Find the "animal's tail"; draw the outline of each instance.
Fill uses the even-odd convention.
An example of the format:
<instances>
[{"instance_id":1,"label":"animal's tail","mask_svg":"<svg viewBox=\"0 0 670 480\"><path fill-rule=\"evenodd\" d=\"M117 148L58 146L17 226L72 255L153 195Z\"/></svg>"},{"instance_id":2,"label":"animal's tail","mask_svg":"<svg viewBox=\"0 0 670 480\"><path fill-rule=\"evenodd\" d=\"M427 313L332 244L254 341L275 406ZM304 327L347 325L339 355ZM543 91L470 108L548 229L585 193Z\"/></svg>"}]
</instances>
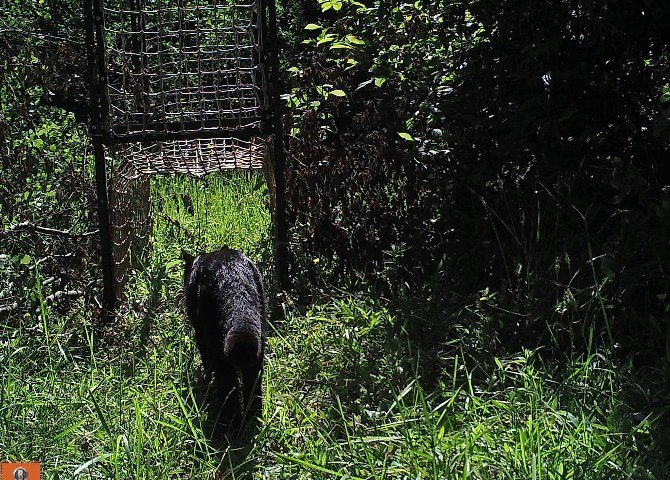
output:
<instances>
[{"instance_id":1,"label":"animal's tail","mask_svg":"<svg viewBox=\"0 0 670 480\"><path fill-rule=\"evenodd\" d=\"M226 336L224 346L224 356L234 365L239 367L245 365L249 365L256 362L260 359L262 352L261 340L256 333L249 331L230 331Z\"/></svg>"}]
</instances>

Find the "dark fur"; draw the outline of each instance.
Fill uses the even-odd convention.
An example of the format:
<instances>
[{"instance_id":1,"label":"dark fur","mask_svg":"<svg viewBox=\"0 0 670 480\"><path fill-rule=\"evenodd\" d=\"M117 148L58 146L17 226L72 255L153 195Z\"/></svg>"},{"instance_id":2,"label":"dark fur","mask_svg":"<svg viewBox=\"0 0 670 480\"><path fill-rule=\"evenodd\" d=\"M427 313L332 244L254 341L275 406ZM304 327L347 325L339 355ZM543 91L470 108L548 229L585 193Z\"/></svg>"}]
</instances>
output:
<instances>
[{"instance_id":1,"label":"dark fur","mask_svg":"<svg viewBox=\"0 0 670 480\"><path fill-rule=\"evenodd\" d=\"M264 289L261 276L254 263L241 252L225 247L217 251L194 256L182 251L185 262L185 293L187 314L194 328L196 343L200 352L205 371L214 374L222 406L222 418L227 424L240 423L247 412L259 414L261 405L261 384L265 343L265 312ZM238 371L242 382L241 399L238 387Z\"/></svg>"}]
</instances>

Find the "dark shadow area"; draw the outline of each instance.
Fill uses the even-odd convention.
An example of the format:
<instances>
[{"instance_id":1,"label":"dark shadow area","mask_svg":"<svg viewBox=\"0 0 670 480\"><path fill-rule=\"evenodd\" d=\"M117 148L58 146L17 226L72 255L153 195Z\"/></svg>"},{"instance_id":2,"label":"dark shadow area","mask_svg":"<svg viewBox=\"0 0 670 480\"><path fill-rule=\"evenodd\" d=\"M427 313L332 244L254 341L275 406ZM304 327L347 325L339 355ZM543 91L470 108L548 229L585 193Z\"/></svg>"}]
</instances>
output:
<instances>
[{"instance_id":1,"label":"dark shadow area","mask_svg":"<svg viewBox=\"0 0 670 480\"><path fill-rule=\"evenodd\" d=\"M220 478L251 478L257 467L256 460L251 454L254 445L254 441L261 428L260 417L252 415L245 419L241 426L234 426L226 425L222 420L222 404L219 398L215 383L201 374L189 371L184 373L190 378L184 378L184 382L194 382L192 385L193 397L198 411L205 412L206 416L202 421L203 432L212 447L220 452L223 459L222 467L219 472ZM191 397L184 397L184 402L191 402Z\"/></svg>"},{"instance_id":2,"label":"dark shadow area","mask_svg":"<svg viewBox=\"0 0 670 480\"><path fill-rule=\"evenodd\" d=\"M661 479L670 478L670 384L668 380L670 376L668 372L652 369L645 369L634 372L631 379L619 395L624 406L614 416L622 431L628 435L622 436L622 442L633 444L644 454L645 464L635 470L640 479L653 473L653 478ZM638 434L649 432L649 437Z\"/></svg>"},{"instance_id":3,"label":"dark shadow area","mask_svg":"<svg viewBox=\"0 0 670 480\"><path fill-rule=\"evenodd\" d=\"M618 308L605 300L607 318L603 318L597 291L607 294L600 286L582 286L571 299L573 312L557 314L557 308L565 308L552 295L560 296L566 289L559 283L545 282L543 294L533 294L545 305L543 310L535 303L524 315L514 310L520 306L491 290L482 290L468 297L459 294L443 280L435 279L430 284L413 283L413 293L394 299L390 304L398 323L398 331L406 335L415 355L417 371L426 390L434 392L446 372L450 372L456 356L470 374L470 379L458 378L456 386L465 386L469 380L484 392L499 388L495 383L495 362L499 358L511 358L528 348L556 382L556 396L566 398L574 394L568 385L575 361L590 359L604 369L613 371L612 378L616 408L611 411L601 409L597 395L609 396L608 388L593 393L594 414L602 418L614 433L610 449L624 444L630 451L639 450L643 455L631 461L629 471L632 478L666 479L670 474L670 376L662 349L652 347L659 339L648 342L643 340L650 334L639 329L631 336L631 325L621 325L621 318L626 318L626 308ZM544 311L544 315L529 315ZM647 307L647 315L654 310Z\"/></svg>"}]
</instances>

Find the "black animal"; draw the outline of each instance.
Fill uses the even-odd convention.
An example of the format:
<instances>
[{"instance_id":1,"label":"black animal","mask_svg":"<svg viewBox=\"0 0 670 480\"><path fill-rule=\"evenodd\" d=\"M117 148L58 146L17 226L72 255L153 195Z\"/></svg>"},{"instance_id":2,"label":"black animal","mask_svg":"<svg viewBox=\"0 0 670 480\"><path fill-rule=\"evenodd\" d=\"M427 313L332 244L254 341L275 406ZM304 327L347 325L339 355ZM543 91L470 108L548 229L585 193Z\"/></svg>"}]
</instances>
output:
<instances>
[{"instance_id":1,"label":"black animal","mask_svg":"<svg viewBox=\"0 0 670 480\"><path fill-rule=\"evenodd\" d=\"M185 262L185 293L187 314L195 330L195 340L201 355L205 371L214 375L222 407L221 412L223 421L232 426L239 426L244 419L259 413L261 405L261 386L265 341L265 299L262 278L255 264L240 251L224 247L217 251L194 256L182 251Z\"/></svg>"}]
</instances>

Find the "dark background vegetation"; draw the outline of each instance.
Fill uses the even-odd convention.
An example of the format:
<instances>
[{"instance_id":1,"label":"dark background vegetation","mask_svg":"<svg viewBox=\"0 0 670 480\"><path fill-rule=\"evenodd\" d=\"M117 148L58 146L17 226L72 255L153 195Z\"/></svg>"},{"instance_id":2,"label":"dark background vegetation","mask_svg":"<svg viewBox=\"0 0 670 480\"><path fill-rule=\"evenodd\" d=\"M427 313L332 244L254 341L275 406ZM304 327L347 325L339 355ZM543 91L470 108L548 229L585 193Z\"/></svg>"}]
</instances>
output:
<instances>
[{"instance_id":1,"label":"dark background vegetation","mask_svg":"<svg viewBox=\"0 0 670 480\"><path fill-rule=\"evenodd\" d=\"M86 85L84 81L86 65L82 6L74 2L7 0L0 6L0 318L13 313L28 314L44 301L63 311L69 308L71 298L83 296L91 303L98 284L97 273L92 268L97 262L95 195L85 123L88 118ZM44 297L35 294L37 281L42 281Z\"/></svg>"},{"instance_id":2,"label":"dark background vegetation","mask_svg":"<svg viewBox=\"0 0 670 480\"><path fill-rule=\"evenodd\" d=\"M582 1L360 2L343 0L301 4L283 2L284 63L290 68L288 135L289 165L287 189L293 230L294 279L328 292L332 285L368 287L403 313L404 327L426 353L423 371L430 378L451 354L451 339L464 337L475 362L490 363L494 354L534 347L554 361L601 349L630 367L640 384L622 394L633 410L657 417L656 452L668 452L668 397L670 248L670 64L668 56L670 5L662 1Z\"/></svg>"},{"instance_id":3,"label":"dark background vegetation","mask_svg":"<svg viewBox=\"0 0 670 480\"><path fill-rule=\"evenodd\" d=\"M291 71L288 193L296 258L294 274L308 269L310 278L343 284L370 279L390 296L416 296L423 307L428 299L449 304L453 312L475 301L479 309L495 315L501 337L525 345L557 341L561 348L587 343L590 337L614 337L621 350L634 354L637 360L654 363L669 356L670 324L667 316L668 264L670 98L668 51L670 6L660 1L591 2L587 1L534 2L528 1L419 2L321 2L321 7L284 3L284 58ZM441 289L424 290L422 284L441 285Z\"/></svg>"},{"instance_id":4,"label":"dark background vegetation","mask_svg":"<svg viewBox=\"0 0 670 480\"><path fill-rule=\"evenodd\" d=\"M438 361L454 331L467 334L491 356L498 350L542 347L552 359L605 345L645 379L633 400L640 410L655 409L667 429L670 289L670 151L670 6L665 0L577 1L428 1L280 0L281 58L285 67L287 189L296 294L304 300L335 287L369 289L404 313L406 330ZM99 288L100 276L89 268L97 261L95 200L86 142L87 102L82 8L79 2L6 0L0 8L0 203L0 295L3 312L35 308L42 299L34 298L35 267L50 281L46 293L82 291L90 298ZM50 300L67 309L67 295Z\"/></svg>"}]
</instances>

